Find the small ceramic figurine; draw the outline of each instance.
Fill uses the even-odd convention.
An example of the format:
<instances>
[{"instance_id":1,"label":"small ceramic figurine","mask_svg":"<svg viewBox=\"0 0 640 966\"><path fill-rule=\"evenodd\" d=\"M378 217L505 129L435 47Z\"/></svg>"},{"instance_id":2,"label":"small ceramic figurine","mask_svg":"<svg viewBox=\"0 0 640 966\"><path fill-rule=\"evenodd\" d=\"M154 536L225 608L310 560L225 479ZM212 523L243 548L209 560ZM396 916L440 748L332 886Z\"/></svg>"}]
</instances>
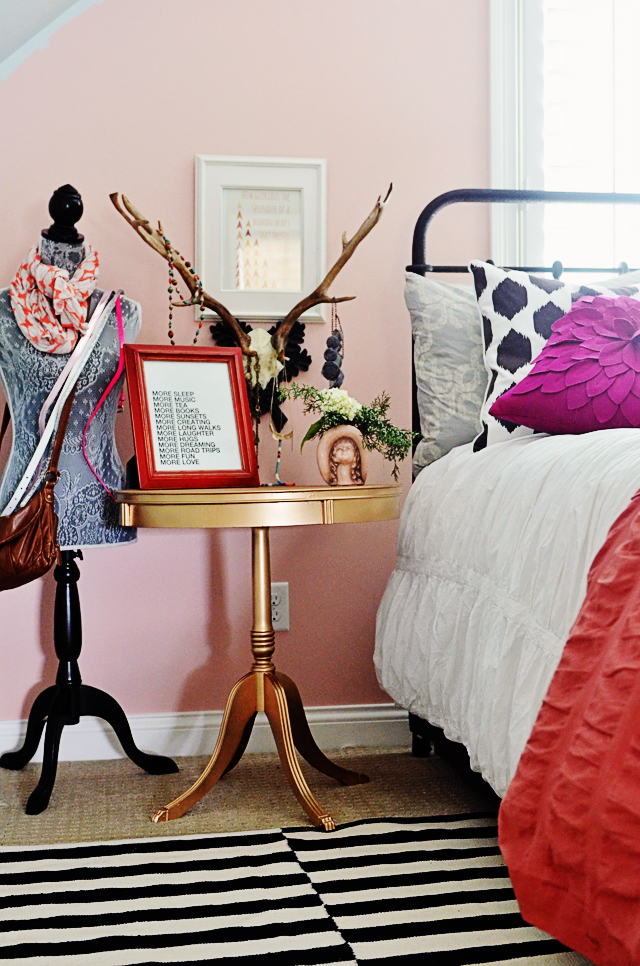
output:
<instances>
[{"instance_id":1,"label":"small ceramic figurine","mask_svg":"<svg viewBox=\"0 0 640 966\"><path fill-rule=\"evenodd\" d=\"M318 444L317 459L320 472L326 483L331 486L354 485L364 485L367 476L368 464L368 452L362 448L362 438L360 433L353 425L340 425L332 428L323 434Z\"/></svg>"}]
</instances>

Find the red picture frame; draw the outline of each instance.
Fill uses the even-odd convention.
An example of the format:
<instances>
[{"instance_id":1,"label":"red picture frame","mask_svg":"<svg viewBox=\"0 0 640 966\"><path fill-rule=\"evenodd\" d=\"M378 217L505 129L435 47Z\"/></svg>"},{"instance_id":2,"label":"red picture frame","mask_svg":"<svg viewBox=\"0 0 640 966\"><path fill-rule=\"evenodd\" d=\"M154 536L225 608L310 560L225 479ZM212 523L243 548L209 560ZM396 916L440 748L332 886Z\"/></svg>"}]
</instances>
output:
<instances>
[{"instance_id":1,"label":"red picture frame","mask_svg":"<svg viewBox=\"0 0 640 966\"><path fill-rule=\"evenodd\" d=\"M259 478L241 349L212 347L173 347L125 344L124 355L140 489L178 489L259 486Z\"/></svg>"}]
</instances>

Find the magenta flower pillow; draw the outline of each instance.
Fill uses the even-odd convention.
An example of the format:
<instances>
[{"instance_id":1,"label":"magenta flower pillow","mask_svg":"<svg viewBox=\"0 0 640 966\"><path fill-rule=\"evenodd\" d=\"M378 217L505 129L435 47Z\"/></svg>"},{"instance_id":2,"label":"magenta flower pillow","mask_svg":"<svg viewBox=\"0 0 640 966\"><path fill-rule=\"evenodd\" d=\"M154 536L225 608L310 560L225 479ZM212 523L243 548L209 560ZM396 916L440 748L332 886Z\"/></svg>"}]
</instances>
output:
<instances>
[{"instance_id":1,"label":"magenta flower pillow","mask_svg":"<svg viewBox=\"0 0 640 966\"><path fill-rule=\"evenodd\" d=\"M542 432L554 434L579 434L601 429L640 427L640 302L625 296L614 298L597 296L581 298L568 313L553 323L551 335L528 376L497 399L488 411L493 415Z\"/></svg>"}]
</instances>

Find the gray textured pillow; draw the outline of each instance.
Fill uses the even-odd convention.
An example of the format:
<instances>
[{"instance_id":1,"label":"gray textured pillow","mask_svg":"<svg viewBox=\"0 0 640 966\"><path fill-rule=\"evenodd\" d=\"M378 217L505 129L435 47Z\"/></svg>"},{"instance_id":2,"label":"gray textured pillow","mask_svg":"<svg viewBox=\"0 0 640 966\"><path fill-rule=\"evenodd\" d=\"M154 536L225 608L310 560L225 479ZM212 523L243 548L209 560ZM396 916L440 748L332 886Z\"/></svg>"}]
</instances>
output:
<instances>
[{"instance_id":1,"label":"gray textured pillow","mask_svg":"<svg viewBox=\"0 0 640 966\"><path fill-rule=\"evenodd\" d=\"M411 316L414 345L414 356L422 437L416 449L413 466L415 477L423 467L443 456L454 447L472 441L481 429L480 414L488 379L483 360L481 320L473 287L442 282L406 272L405 300Z\"/></svg>"},{"instance_id":2,"label":"gray textured pillow","mask_svg":"<svg viewBox=\"0 0 640 966\"><path fill-rule=\"evenodd\" d=\"M638 290L640 286L640 270L635 270L630 272L601 280L597 284L615 292L620 295L624 295L637 298Z\"/></svg>"}]
</instances>

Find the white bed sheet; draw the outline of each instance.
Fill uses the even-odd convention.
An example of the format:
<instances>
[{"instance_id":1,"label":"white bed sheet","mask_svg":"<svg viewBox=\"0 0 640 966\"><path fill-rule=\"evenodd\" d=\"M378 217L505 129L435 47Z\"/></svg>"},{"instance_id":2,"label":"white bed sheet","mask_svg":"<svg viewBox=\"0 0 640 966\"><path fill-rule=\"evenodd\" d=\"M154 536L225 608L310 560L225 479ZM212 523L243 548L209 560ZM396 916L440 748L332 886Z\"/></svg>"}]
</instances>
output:
<instances>
[{"instance_id":1,"label":"white bed sheet","mask_svg":"<svg viewBox=\"0 0 640 966\"><path fill-rule=\"evenodd\" d=\"M619 429L574 436L534 436L509 440L473 454L470 444L457 448L421 471L409 494L401 518L396 565L378 610L375 663L380 685L402 706L444 730L446 736L467 746L472 764L502 797L509 785L586 592L587 572L609 529L640 486L640 429Z\"/></svg>"}]
</instances>

